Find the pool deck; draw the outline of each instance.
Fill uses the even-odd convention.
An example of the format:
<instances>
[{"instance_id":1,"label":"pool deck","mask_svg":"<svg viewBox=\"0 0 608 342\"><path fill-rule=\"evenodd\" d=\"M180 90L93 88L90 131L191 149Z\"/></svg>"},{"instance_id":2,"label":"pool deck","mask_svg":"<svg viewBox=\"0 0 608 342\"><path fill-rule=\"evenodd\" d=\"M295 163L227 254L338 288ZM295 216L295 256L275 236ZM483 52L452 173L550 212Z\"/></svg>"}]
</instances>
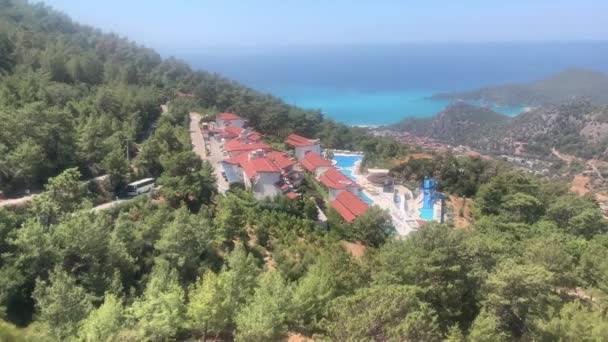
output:
<instances>
[{"instance_id":1,"label":"pool deck","mask_svg":"<svg viewBox=\"0 0 608 342\"><path fill-rule=\"evenodd\" d=\"M420 213L422 206L423 193L421 193L415 198L410 190L405 187L397 184L395 188L399 192L401 199L400 203L395 203L393 193L384 193L382 187L376 186L367 180L367 175L363 175L358 172L360 161L357 161L354 166L337 167L342 170L350 170L353 178L362 186L364 195L371 199L377 206L388 211L392 218L393 224L400 237L404 237L417 230L418 226L417 220L421 220ZM362 154L350 151L333 151L335 156L362 156ZM434 221L439 217L438 206L434 205ZM405 200L406 195L409 199Z\"/></svg>"},{"instance_id":2,"label":"pool deck","mask_svg":"<svg viewBox=\"0 0 608 342\"><path fill-rule=\"evenodd\" d=\"M417 230L418 226L416 221L419 217L419 210L421 207L421 197L417 198L413 198L412 192L404 186L395 186L401 195L401 200L398 204L394 203L393 193L384 193L382 188L375 186L367 180L366 176L354 173L353 176L357 178L357 182L361 185L366 196L373 200L374 204L388 211L392 218L393 224L398 233L402 238ZM409 200L405 200L403 194L408 194Z\"/></svg>"}]
</instances>

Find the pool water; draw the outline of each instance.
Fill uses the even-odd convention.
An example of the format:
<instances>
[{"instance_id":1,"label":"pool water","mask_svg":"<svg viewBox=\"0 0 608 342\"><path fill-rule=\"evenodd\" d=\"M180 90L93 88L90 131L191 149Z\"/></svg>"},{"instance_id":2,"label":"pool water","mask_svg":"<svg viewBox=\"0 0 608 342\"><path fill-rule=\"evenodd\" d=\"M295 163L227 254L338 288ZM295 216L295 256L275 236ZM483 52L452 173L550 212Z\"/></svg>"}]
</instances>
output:
<instances>
[{"instance_id":1,"label":"pool water","mask_svg":"<svg viewBox=\"0 0 608 342\"><path fill-rule=\"evenodd\" d=\"M341 168L351 168L355 166L356 162L362 160L364 156L358 155L334 155L333 160L337 161L336 162L336 167Z\"/></svg>"},{"instance_id":2,"label":"pool water","mask_svg":"<svg viewBox=\"0 0 608 342\"><path fill-rule=\"evenodd\" d=\"M419 210L421 219L426 220L433 220L434 218L434 209L421 209Z\"/></svg>"},{"instance_id":3,"label":"pool water","mask_svg":"<svg viewBox=\"0 0 608 342\"><path fill-rule=\"evenodd\" d=\"M373 205L374 204L373 200L366 195L362 190L360 193L359 191L359 197L365 202L369 205Z\"/></svg>"},{"instance_id":4,"label":"pool water","mask_svg":"<svg viewBox=\"0 0 608 342\"><path fill-rule=\"evenodd\" d=\"M353 174L353 168L357 162L363 159L363 156L359 155L334 155L333 159L336 163L335 166L339 169L341 173L345 175L354 181L357 181L357 178ZM369 205L373 205L373 200L366 195L365 195L363 191L359 191L359 197L365 202Z\"/></svg>"},{"instance_id":5,"label":"pool water","mask_svg":"<svg viewBox=\"0 0 608 342\"><path fill-rule=\"evenodd\" d=\"M344 170L340 170L341 173L347 176L354 181L357 181L356 176L355 178L352 174L352 170L346 169L342 169Z\"/></svg>"}]
</instances>

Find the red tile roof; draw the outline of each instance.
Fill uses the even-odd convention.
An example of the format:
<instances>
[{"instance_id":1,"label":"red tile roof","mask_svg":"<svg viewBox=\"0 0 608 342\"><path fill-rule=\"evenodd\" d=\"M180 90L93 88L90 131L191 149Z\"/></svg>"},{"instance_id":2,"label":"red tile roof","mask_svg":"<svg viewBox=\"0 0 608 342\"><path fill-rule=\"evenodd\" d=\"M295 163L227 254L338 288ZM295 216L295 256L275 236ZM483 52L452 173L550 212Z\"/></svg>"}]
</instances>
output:
<instances>
[{"instance_id":1,"label":"red tile roof","mask_svg":"<svg viewBox=\"0 0 608 342\"><path fill-rule=\"evenodd\" d=\"M234 126L226 126L224 129L223 136L226 137L230 137L234 138L239 136L243 130L244 129Z\"/></svg>"},{"instance_id":2,"label":"red tile roof","mask_svg":"<svg viewBox=\"0 0 608 342\"><path fill-rule=\"evenodd\" d=\"M254 178L259 173L280 173L280 170L275 166L272 163L269 159L263 157L261 158L257 158L252 160L248 160L240 164L246 174L250 178Z\"/></svg>"},{"instance_id":3,"label":"red tile roof","mask_svg":"<svg viewBox=\"0 0 608 342\"><path fill-rule=\"evenodd\" d=\"M247 136L247 139L251 141L256 142L260 141L262 137L260 133L254 132Z\"/></svg>"},{"instance_id":4,"label":"red tile roof","mask_svg":"<svg viewBox=\"0 0 608 342\"><path fill-rule=\"evenodd\" d=\"M331 161L322 157L314 152L310 151L305 154L304 159L301 160L301 163L308 171L313 172L320 167L330 167L333 165Z\"/></svg>"},{"instance_id":5,"label":"red tile roof","mask_svg":"<svg viewBox=\"0 0 608 342\"><path fill-rule=\"evenodd\" d=\"M318 142L318 141L305 138L296 134L291 134L286 138L285 143L295 147L300 147L311 146L319 143Z\"/></svg>"},{"instance_id":6,"label":"red tile roof","mask_svg":"<svg viewBox=\"0 0 608 342\"><path fill-rule=\"evenodd\" d=\"M289 192L286 194L288 198L293 200L294 199L298 198L300 196L297 193L293 192Z\"/></svg>"},{"instance_id":7,"label":"red tile roof","mask_svg":"<svg viewBox=\"0 0 608 342\"><path fill-rule=\"evenodd\" d=\"M266 154L266 157L272 161L278 168L282 170L294 165L295 163L296 162L291 159L289 159L287 154L283 152L273 151L271 151Z\"/></svg>"},{"instance_id":8,"label":"red tile roof","mask_svg":"<svg viewBox=\"0 0 608 342\"><path fill-rule=\"evenodd\" d=\"M222 120L238 120L242 119L241 117L232 113L221 113L217 115L217 119L218 118Z\"/></svg>"},{"instance_id":9,"label":"red tile roof","mask_svg":"<svg viewBox=\"0 0 608 342\"><path fill-rule=\"evenodd\" d=\"M350 223L358 217L362 215L366 212L369 207L370 206L357 196L352 193L348 191L343 191L337 196L335 200L330 203L346 221Z\"/></svg>"},{"instance_id":10,"label":"red tile roof","mask_svg":"<svg viewBox=\"0 0 608 342\"><path fill-rule=\"evenodd\" d=\"M244 152L243 153L237 154L237 155L223 160L223 162L229 163L232 164L239 165L244 162L248 161L249 157L248 153Z\"/></svg>"},{"instance_id":11,"label":"red tile roof","mask_svg":"<svg viewBox=\"0 0 608 342\"><path fill-rule=\"evenodd\" d=\"M331 167L319 177L320 182L329 188L334 189L344 189L348 186L359 186L358 184L348 177L340 172L337 168Z\"/></svg>"},{"instance_id":12,"label":"red tile roof","mask_svg":"<svg viewBox=\"0 0 608 342\"><path fill-rule=\"evenodd\" d=\"M226 151L230 152L247 151L251 151L260 149L264 150L265 149L270 149L270 146L266 144L261 142L257 143L247 144L242 142L238 139L234 139L225 143L225 147Z\"/></svg>"}]
</instances>

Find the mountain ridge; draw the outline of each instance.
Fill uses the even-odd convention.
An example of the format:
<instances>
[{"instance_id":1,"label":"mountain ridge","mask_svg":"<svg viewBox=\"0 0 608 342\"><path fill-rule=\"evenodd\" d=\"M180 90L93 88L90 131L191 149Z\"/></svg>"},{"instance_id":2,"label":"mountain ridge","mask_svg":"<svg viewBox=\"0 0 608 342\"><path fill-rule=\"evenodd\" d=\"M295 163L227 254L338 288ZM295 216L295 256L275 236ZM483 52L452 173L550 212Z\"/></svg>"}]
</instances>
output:
<instances>
[{"instance_id":1,"label":"mountain ridge","mask_svg":"<svg viewBox=\"0 0 608 342\"><path fill-rule=\"evenodd\" d=\"M391 129L406 131L442 140L449 143L459 144L463 141L468 141L467 136L477 135L484 130L508 120L508 116L495 112L490 109L468 104L464 102L456 102L447 106L444 110L429 118L407 118L396 124L391 126Z\"/></svg>"},{"instance_id":2,"label":"mountain ridge","mask_svg":"<svg viewBox=\"0 0 608 342\"><path fill-rule=\"evenodd\" d=\"M432 99L443 100L452 100L475 101L496 105L511 106L539 106L557 104L574 100L585 99L593 103L601 105L608 104L608 74L598 71L580 68L570 68L546 78L526 83L508 83L500 85L484 87L468 91L441 93L434 95Z\"/></svg>"},{"instance_id":3,"label":"mountain ridge","mask_svg":"<svg viewBox=\"0 0 608 342\"><path fill-rule=\"evenodd\" d=\"M397 124L390 126L392 130L408 132L455 145L467 145L487 152L513 154L516 146L526 145L525 152L534 155L545 155L555 148L562 152L586 158L608 158L608 152L608 106L599 106L586 99L576 99L561 104L541 106L514 117L507 117L484 108L462 103L452 104L432 118L420 119L406 119Z\"/></svg>"}]
</instances>

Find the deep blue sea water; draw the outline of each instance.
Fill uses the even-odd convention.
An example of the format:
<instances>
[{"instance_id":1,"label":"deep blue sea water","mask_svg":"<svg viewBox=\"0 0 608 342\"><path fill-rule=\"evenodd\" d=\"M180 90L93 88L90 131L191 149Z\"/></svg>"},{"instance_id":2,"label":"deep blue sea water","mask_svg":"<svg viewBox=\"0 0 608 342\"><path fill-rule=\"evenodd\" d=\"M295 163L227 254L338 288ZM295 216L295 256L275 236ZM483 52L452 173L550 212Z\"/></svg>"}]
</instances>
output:
<instances>
[{"instance_id":1,"label":"deep blue sea water","mask_svg":"<svg viewBox=\"0 0 608 342\"><path fill-rule=\"evenodd\" d=\"M225 48L163 51L163 55L172 55L184 59L196 67L219 73L259 90L279 96L287 102L307 109L319 109L326 115L344 123L356 125L377 125L393 123L407 117L426 117L435 114L446 106L447 102L430 100L429 97L438 92L465 90L511 82L525 82L549 76L570 67L587 68L608 72L608 42L554 42L548 43L409 44L386 46L342 46L229 49ZM495 108L500 112L510 115L518 114L522 108Z\"/></svg>"}]
</instances>

